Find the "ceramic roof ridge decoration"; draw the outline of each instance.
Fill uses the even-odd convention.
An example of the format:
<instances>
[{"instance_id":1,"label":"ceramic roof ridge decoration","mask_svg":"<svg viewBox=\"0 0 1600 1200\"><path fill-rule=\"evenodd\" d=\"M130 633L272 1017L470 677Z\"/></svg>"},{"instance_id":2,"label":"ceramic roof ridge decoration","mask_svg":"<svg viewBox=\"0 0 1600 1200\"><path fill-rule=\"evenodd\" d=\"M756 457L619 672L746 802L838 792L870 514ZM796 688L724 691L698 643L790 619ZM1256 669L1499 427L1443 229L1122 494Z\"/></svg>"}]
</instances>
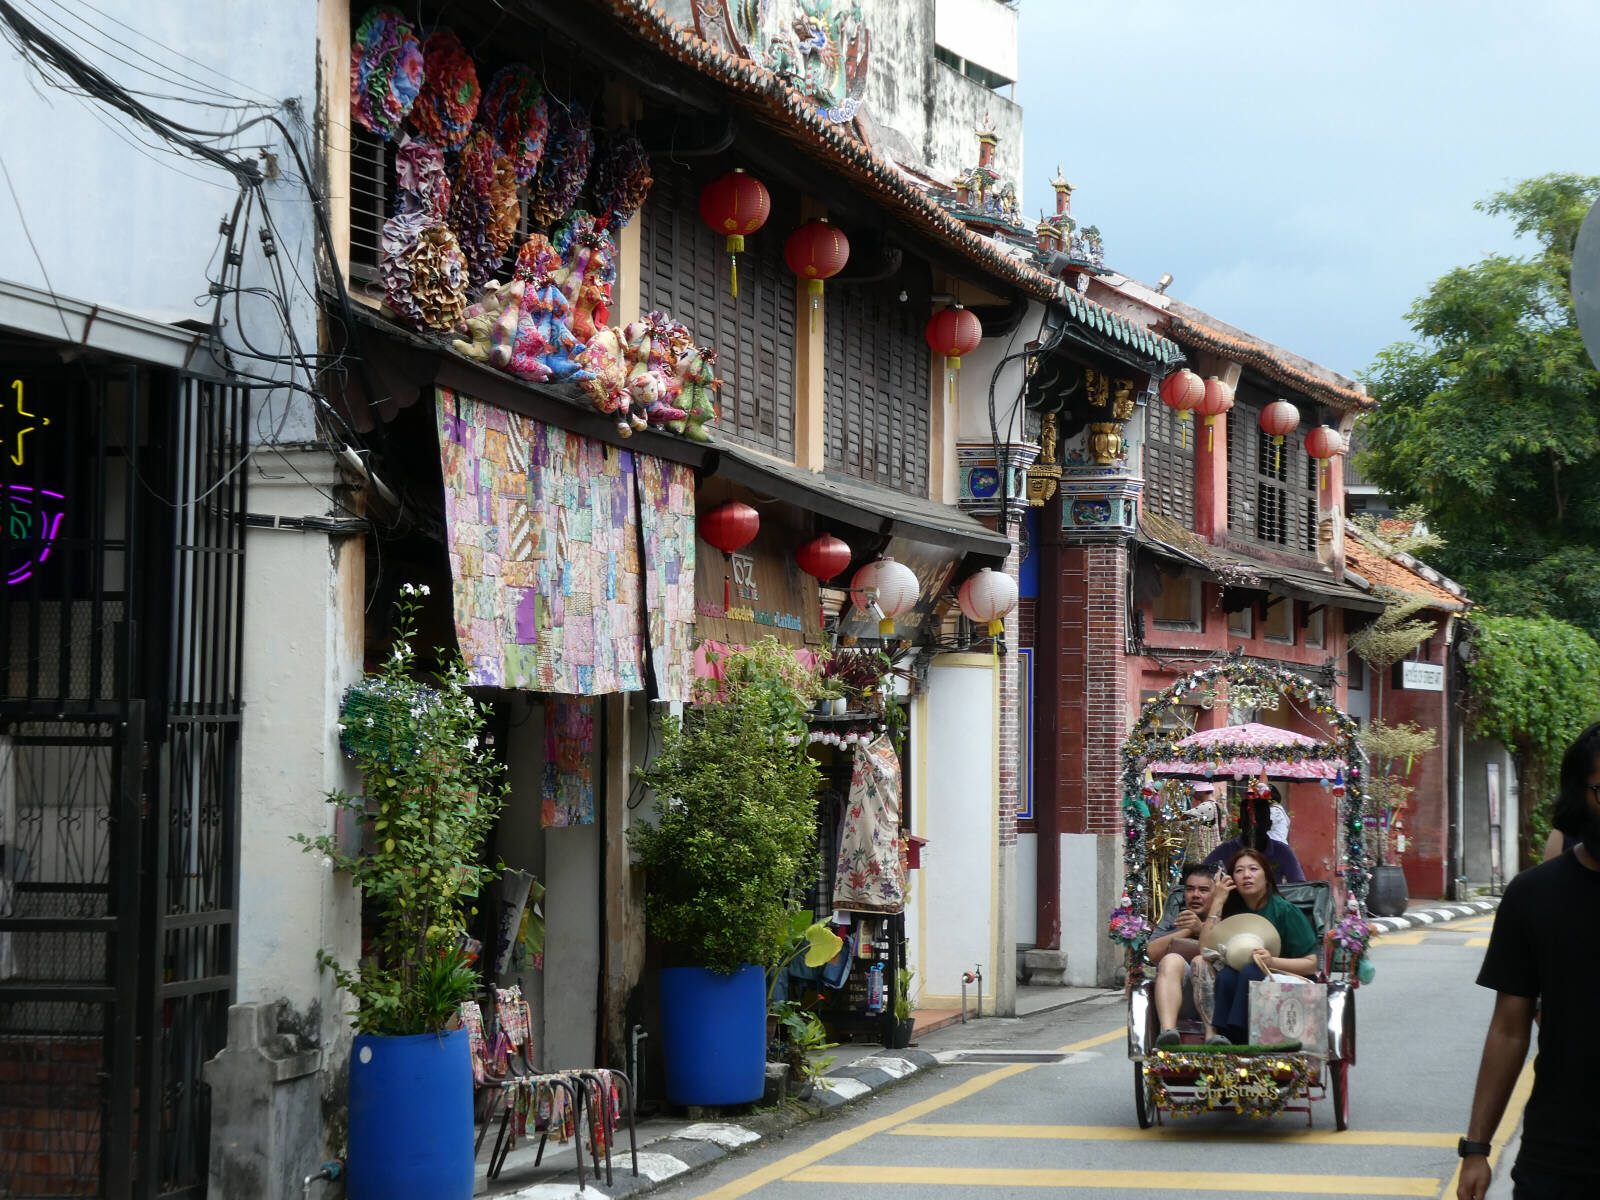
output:
<instances>
[{"instance_id":1,"label":"ceramic roof ridge decoration","mask_svg":"<svg viewBox=\"0 0 1600 1200\"><path fill-rule=\"evenodd\" d=\"M1310 397L1321 400L1342 411L1366 411L1376 406L1375 399L1364 392L1342 387L1321 379L1277 357L1264 348L1174 313L1169 313L1157 323L1160 330L1184 347L1214 351L1240 363L1251 365L1268 377L1297 389Z\"/></svg>"},{"instance_id":2,"label":"ceramic roof ridge decoration","mask_svg":"<svg viewBox=\"0 0 1600 1200\"><path fill-rule=\"evenodd\" d=\"M763 0L759 3L731 3L727 0L697 0L692 4L696 34L706 42L763 66L814 104L824 120L836 124L851 122L860 110L870 62L870 33L857 0Z\"/></svg>"},{"instance_id":3,"label":"ceramic roof ridge decoration","mask_svg":"<svg viewBox=\"0 0 1600 1200\"><path fill-rule=\"evenodd\" d=\"M1082 296L1029 263L1009 255L992 240L970 230L912 182L898 167L851 136L844 127L826 122L807 99L764 67L740 56L729 31L708 26L707 38L672 17L651 0L588 0L591 5L610 11L628 32L761 104L770 123L816 157L847 173L923 231L943 239L989 273L1022 288L1037 299L1065 304L1074 319L1092 328L1105 328L1107 335L1163 363L1183 358L1181 346L1161 334L1144 328ZM1087 314L1100 313L1100 325Z\"/></svg>"}]
</instances>

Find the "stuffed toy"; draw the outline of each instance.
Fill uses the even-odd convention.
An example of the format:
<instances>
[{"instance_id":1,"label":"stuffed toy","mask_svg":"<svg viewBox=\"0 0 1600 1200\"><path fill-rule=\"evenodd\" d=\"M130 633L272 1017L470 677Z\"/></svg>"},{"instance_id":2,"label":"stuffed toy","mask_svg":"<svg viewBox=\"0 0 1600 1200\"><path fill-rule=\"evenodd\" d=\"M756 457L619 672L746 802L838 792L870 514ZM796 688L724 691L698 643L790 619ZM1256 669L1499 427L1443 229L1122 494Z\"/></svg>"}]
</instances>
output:
<instances>
[{"instance_id":1,"label":"stuffed toy","mask_svg":"<svg viewBox=\"0 0 1600 1200\"><path fill-rule=\"evenodd\" d=\"M723 382L716 377L716 352L692 344L678 357L677 372L680 392L678 404L685 413L684 419L668 422L668 428L697 442L710 442L712 437L708 426L718 420L718 392Z\"/></svg>"},{"instance_id":2,"label":"stuffed toy","mask_svg":"<svg viewBox=\"0 0 1600 1200\"><path fill-rule=\"evenodd\" d=\"M561 262L550 242L542 234L531 235L520 249L513 280L523 285L515 311L515 331L509 342L510 350L504 369L519 377L538 382L581 382L590 377L577 358L581 345L568 326L569 305L553 277ZM504 336L513 314L509 303L495 326L491 341L504 345ZM491 350L491 362L500 365Z\"/></svg>"},{"instance_id":3,"label":"stuffed toy","mask_svg":"<svg viewBox=\"0 0 1600 1200\"><path fill-rule=\"evenodd\" d=\"M642 409L648 424L661 425L685 419L686 413L675 405L679 390L677 364L678 354L692 343L684 326L659 312L652 312L641 320L630 323L623 331L630 365L627 378L632 413Z\"/></svg>"},{"instance_id":4,"label":"stuffed toy","mask_svg":"<svg viewBox=\"0 0 1600 1200\"><path fill-rule=\"evenodd\" d=\"M578 360L590 377L582 382L583 390L599 412L616 415L617 431L624 437L631 435L635 427L631 419L630 399L626 375L629 363L621 329L600 327L588 340ZM643 413L639 427L643 427Z\"/></svg>"},{"instance_id":5,"label":"stuffed toy","mask_svg":"<svg viewBox=\"0 0 1600 1200\"><path fill-rule=\"evenodd\" d=\"M552 241L563 263L554 276L570 307L572 332L585 343L608 323L612 283L615 278L614 252L609 236L592 215L581 209L572 212L552 233Z\"/></svg>"},{"instance_id":6,"label":"stuffed toy","mask_svg":"<svg viewBox=\"0 0 1600 1200\"><path fill-rule=\"evenodd\" d=\"M479 362L491 363L494 344L492 335L496 325L508 305L514 306L522 291L518 284L491 281L477 302L468 307L454 329L453 348L467 357Z\"/></svg>"}]
</instances>

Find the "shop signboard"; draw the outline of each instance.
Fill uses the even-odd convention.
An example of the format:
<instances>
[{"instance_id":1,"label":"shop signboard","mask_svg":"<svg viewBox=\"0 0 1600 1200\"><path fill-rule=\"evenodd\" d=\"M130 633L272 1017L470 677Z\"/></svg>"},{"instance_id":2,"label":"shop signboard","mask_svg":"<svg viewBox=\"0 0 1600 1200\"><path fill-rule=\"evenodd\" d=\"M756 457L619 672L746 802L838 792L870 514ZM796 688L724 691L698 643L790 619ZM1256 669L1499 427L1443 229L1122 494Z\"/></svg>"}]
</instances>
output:
<instances>
[{"instance_id":1,"label":"shop signboard","mask_svg":"<svg viewBox=\"0 0 1600 1200\"><path fill-rule=\"evenodd\" d=\"M770 635L791 646L818 646L823 642L817 581L802 571L794 559L794 549L809 538L808 532L779 523L771 513L764 513L760 530L753 542L729 556L701 540L697 544L695 579L697 640L749 646Z\"/></svg>"},{"instance_id":2,"label":"shop signboard","mask_svg":"<svg viewBox=\"0 0 1600 1200\"><path fill-rule=\"evenodd\" d=\"M1398 664L1396 669L1397 677L1395 682L1398 687L1405 690L1443 692L1445 671L1442 664L1410 661L1405 661Z\"/></svg>"}]
</instances>

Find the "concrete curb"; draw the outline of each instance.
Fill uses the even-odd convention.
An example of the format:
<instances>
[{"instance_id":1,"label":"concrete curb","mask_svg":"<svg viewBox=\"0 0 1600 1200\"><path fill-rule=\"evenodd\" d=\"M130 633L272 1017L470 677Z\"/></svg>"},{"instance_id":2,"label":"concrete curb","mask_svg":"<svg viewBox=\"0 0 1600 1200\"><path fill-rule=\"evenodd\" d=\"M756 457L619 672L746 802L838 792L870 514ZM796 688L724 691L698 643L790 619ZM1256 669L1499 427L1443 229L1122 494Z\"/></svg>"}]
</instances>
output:
<instances>
[{"instance_id":1,"label":"concrete curb","mask_svg":"<svg viewBox=\"0 0 1600 1200\"><path fill-rule=\"evenodd\" d=\"M621 1197L641 1195L664 1183L699 1172L735 1152L758 1146L793 1128L879 1092L939 1064L937 1057L925 1051L907 1048L860 1058L820 1078L809 1101L791 1100L775 1110L752 1114L734 1121L693 1123L666 1137L651 1142L638 1152L640 1175L634 1178L624 1130L613 1153L613 1186L588 1180L580 1193L573 1173L514 1190L488 1192L492 1200L592 1200L599 1196Z\"/></svg>"},{"instance_id":2,"label":"concrete curb","mask_svg":"<svg viewBox=\"0 0 1600 1200\"><path fill-rule=\"evenodd\" d=\"M1494 911L1500 902L1498 896L1470 901L1442 903L1434 907L1413 909L1398 917L1370 917L1368 923L1376 933L1393 933L1404 929L1431 925Z\"/></svg>"}]
</instances>

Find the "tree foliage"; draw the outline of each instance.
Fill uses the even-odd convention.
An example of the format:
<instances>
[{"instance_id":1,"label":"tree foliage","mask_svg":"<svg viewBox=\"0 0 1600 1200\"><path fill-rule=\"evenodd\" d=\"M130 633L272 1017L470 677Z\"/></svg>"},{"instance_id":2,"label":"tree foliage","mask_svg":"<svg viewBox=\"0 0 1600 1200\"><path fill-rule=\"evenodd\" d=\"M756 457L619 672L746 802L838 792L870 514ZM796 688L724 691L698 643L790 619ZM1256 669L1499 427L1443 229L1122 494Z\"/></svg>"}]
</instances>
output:
<instances>
[{"instance_id":1,"label":"tree foliage","mask_svg":"<svg viewBox=\"0 0 1600 1200\"><path fill-rule=\"evenodd\" d=\"M1523 835L1528 837L1531 814L1549 803L1549 792L1567 745L1600 713L1600 644L1581 629L1547 617L1531 618L1476 615L1470 619L1471 646L1464 660L1476 732L1500 740L1518 753L1523 767L1520 798Z\"/></svg>"},{"instance_id":2,"label":"tree foliage","mask_svg":"<svg viewBox=\"0 0 1600 1200\"><path fill-rule=\"evenodd\" d=\"M1380 405L1360 426L1364 449L1356 468L1399 500L1424 506L1428 524L1448 543L1435 557L1435 564L1462 583L1479 606L1517 615L1552 615L1600 636L1600 378L1583 348L1568 287L1573 246L1585 212L1600 194L1600 178L1559 174L1528 180L1477 205L1481 212L1508 218L1534 251L1526 256L1495 255L1447 273L1413 304L1408 316L1418 341L1388 347L1363 377Z\"/></svg>"}]
</instances>

